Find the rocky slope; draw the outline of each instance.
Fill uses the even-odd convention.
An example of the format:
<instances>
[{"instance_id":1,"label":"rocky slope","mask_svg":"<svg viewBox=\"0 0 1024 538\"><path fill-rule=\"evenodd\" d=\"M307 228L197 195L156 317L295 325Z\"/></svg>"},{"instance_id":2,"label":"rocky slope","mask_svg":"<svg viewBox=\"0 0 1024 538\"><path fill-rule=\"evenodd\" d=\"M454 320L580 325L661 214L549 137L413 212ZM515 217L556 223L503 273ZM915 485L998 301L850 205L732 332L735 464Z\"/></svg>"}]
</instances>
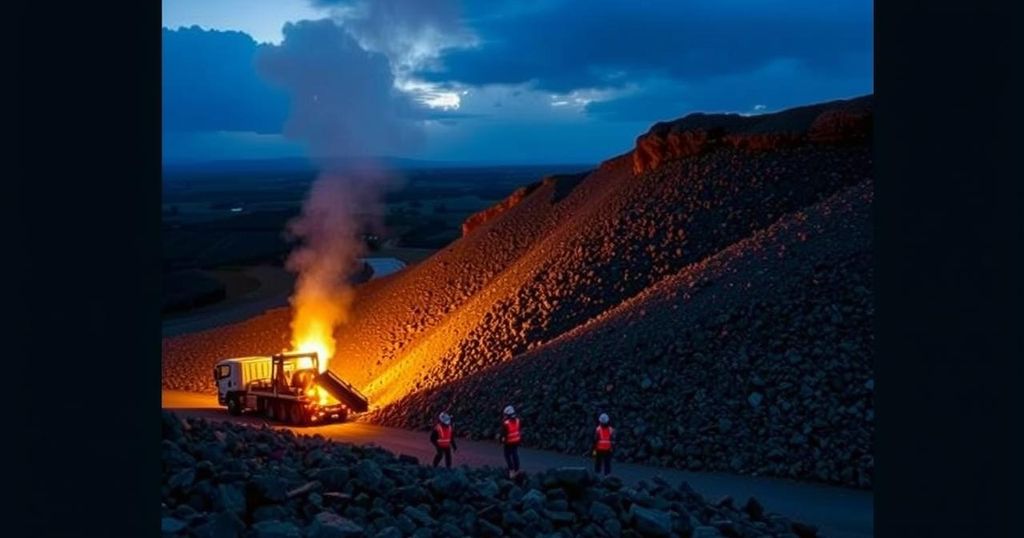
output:
<instances>
[{"instance_id":1,"label":"rocky slope","mask_svg":"<svg viewBox=\"0 0 1024 538\"><path fill-rule=\"evenodd\" d=\"M330 366L384 407L370 419L420 429L439 408L450 408L462 418L462 431L479 437L492 434L494 413L509 401L522 407L535 433L530 443L569 452L585 448L594 414L606 409L619 421L621 458L693 468L769 474L865 487L871 484L872 303L870 225L872 98L866 97L757 116L697 114L655 126L637 140L637 148L585 174L546 178L468 221L464 236L417 266L360 287L350 323L338 330L338 355ZM287 311L279 311L238 325L164 340L165 387L212 390L209 371L219 357L280 350L287 344Z\"/></svg>"},{"instance_id":2,"label":"rocky slope","mask_svg":"<svg viewBox=\"0 0 1024 538\"><path fill-rule=\"evenodd\" d=\"M847 189L677 273L590 322L512 360L438 388L417 392L376 414L374 421L410 428L429 423L434 410L447 409L458 419L461 431L479 439L497 434L497 411L510 401L519 407L530 446L584 454L589 450L594 416L608 411L620 433L617 458L694 469L766 474L868 487L873 474L873 376L869 358L872 346L871 186L868 181Z\"/></svg>"},{"instance_id":3,"label":"rocky slope","mask_svg":"<svg viewBox=\"0 0 1024 538\"><path fill-rule=\"evenodd\" d=\"M817 536L815 527L769 512L753 497L740 505L728 497L712 503L683 483L675 486L660 480L630 488L614 477L599 479L582 468L562 468L510 481L497 469L435 469L419 465L414 459L373 448L338 444L319 437L295 436L290 432L182 418L163 413L162 536L250 536L256 538L307 536L315 538L373 537L377 538L491 536L624 536L713 538L723 536Z\"/></svg>"},{"instance_id":4,"label":"rocky slope","mask_svg":"<svg viewBox=\"0 0 1024 538\"><path fill-rule=\"evenodd\" d=\"M433 331L408 346L403 357L366 389L380 401L389 402L393 394L439 386L507 360L542 344L607 311L666 277L774 223L779 217L817 202L832 193L869 178L870 156L863 148L821 151L815 148L798 148L754 160L732 149L671 163L629 181L617 182L610 197L577 213L572 221L553 231L501 274L500 278L449 315Z\"/></svg>"},{"instance_id":5,"label":"rocky slope","mask_svg":"<svg viewBox=\"0 0 1024 538\"><path fill-rule=\"evenodd\" d=\"M869 141L872 128L872 102L869 97L845 101L839 101L791 109L778 113L750 116L734 114L692 114L679 120L655 124L646 134L638 138L633 157L634 172L638 174L655 169L667 160L696 156L719 149L731 148L753 153L810 145L858 145Z\"/></svg>"}]
</instances>

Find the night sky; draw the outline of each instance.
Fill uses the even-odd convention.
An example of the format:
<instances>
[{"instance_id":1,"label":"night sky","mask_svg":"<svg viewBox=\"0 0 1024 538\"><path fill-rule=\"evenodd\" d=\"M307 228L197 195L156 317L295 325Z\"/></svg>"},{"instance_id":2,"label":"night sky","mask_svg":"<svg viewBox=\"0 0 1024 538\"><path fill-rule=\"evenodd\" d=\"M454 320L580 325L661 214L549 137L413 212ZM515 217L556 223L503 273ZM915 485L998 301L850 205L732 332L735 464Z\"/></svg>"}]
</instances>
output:
<instances>
[{"instance_id":1,"label":"night sky","mask_svg":"<svg viewBox=\"0 0 1024 538\"><path fill-rule=\"evenodd\" d=\"M382 0L374 2L287 0L163 0L164 162L299 156L336 157L367 155L484 163L593 163L626 151L652 123L696 112L758 113L872 92L872 3L868 0L825 2L814 0L762 1L720 0L678 1L492 1Z\"/></svg>"}]
</instances>

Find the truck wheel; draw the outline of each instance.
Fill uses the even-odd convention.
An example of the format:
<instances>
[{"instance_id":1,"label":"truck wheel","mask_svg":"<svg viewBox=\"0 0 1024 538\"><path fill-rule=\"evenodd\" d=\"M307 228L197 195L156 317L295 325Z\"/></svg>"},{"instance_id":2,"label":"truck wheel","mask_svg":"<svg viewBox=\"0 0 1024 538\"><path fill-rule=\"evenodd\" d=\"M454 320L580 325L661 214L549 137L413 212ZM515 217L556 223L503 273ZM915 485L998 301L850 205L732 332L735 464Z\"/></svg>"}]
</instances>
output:
<instances>
[{"instance_id":1,"label":"truck wheel","mask_svg":"<svg viewBox=\"0 0 1024 538\"><path fill-rule=\"evenodd\" d=\"M300 405L298 404L292 404L289 408L290 413L289 420L292 424L299 425L305 425L305 415Z\"/></svg>"},{"instance_id":2,"label":"truck wheel","mask_svg":"<svg viewBox=\"0 0 1024 538\"><path fill-rule=\"evenodd\" d=\"M287 420L286 413L285 405L280 402L273 402L274 414L274 419L280 422L284 422Z\"/></svg>"},{"instance_id":3,"label":"truck wheel","mask_svg":"<svg viewBox=\"0 0 1024 538\"><path fill-rule=\"evenodd\" d=\"M238 416L242 414L241 404L237 396L230 396L227 400L227 409L230 415L234 416Z\"/></svg>"},{"instance_id":4,"label":"truck wheel","mask_svg":"<svg viewBox=\"0 0 1024 538\"><path fill-rule=\"evenodd\" d=\"M268 419L273 420L277 420L277 402L272 401L268 401L266 404L266 415Z\"/></svg>"}]
</instances>

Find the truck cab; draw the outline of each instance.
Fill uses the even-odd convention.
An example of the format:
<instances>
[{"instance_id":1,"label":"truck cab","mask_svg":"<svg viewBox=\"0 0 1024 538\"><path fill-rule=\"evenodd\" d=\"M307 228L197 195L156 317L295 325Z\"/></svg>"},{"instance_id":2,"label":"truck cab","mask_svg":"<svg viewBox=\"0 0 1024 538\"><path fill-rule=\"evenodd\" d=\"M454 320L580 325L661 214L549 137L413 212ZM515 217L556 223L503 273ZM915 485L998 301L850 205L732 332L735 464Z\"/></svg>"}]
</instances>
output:
<instances>
[{"instance_id":1,"label":"truck cab","mask_svg":"<svg viewBox=\"0 0 1024 538\"><path fill-rule=\"evenodd\" d=\"M242 409L240 403L252 382L262 379L270 379L272 372L272 357L266 356L250 356L225 359L217 363L214 370L214 377L218 392L218 404L226 406L231 414L240 414Z\"/></svg>"}]
</instances>

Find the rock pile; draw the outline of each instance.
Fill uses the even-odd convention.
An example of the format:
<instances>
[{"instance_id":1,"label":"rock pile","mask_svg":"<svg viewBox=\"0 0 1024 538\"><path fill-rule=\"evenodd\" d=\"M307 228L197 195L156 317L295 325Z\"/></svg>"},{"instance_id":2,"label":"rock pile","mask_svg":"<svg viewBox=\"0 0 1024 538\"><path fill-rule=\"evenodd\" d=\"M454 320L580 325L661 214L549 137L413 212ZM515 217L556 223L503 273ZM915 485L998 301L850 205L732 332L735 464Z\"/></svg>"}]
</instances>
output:
<instances>
[{"instance_id":1,"label":"rock pile","mask_svg":"<svg viewBox=\"0 0 1024 538\"><path fill-rule=\"evenodd\" d=\"M421 538L470 536L699 537L817 536L813 526L770 513L753 497L742 503L727 497L712 503L683 483L675 486L658 479L631 486L614 477L600 479L581 468L559 468L509 481L495 468L444 470L422 466L409 456L396 456L380 449L345 445L283 431L182 418L163 413L162 535L166 536L337 537Z\"/></svg>"},{"instance_id":2,"label":"rock pile","mask_svg":"<svg viewBox=\"0 0 1024 538\"><path fill-rule=\"evenodd\" d=\"M801 147L752 159L739 150L725 150L670 163L616 187L607 198L577 213L572 223L552 232L502 273L501 278L451 313L436 329L406 346L406 355L431 355L433 363L422 369L413 385L422 391L497 365L563 335L659 282L773 224L777 220L823 200L838 191L870 179L870 151L864 147L832 149Z\"/></svg>"},{"instance_id":3,"label":"rock pile","mask_svg":"<svg viewBox=\"0 0 1024 538\"><path fill-rule=\"evenodd\" d=\"M372 417L376 422L409 428L424 427L437 409L447 409L459 422L461 432L475 438L491 438L497 431L497 411L513 402L523 418L527 445L583 455L590 448L594 418L601 412L611 413L618 429L617 459L692 469L755 473L867 487L872 483L873 403L872 334L871 188L870 181L844 191L666 279L609 312L539 348L480 373L410 395Z\"/></svg>"}]
</instances>

